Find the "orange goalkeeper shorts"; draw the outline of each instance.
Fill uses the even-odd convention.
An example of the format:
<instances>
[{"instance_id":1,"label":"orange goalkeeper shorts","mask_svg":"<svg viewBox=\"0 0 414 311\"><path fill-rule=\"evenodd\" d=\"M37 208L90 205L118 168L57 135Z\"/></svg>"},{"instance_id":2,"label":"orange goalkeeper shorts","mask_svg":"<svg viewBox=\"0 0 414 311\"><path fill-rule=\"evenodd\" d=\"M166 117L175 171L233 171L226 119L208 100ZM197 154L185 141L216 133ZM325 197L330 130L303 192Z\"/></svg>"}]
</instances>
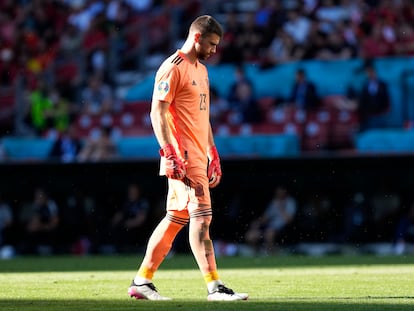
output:
<instances>
[{"instance_id":1,"label":"orange goalkeeper shorts","mask_svg":"<svg viewBox=\"0 0 414 311\"><path fill-rule=\"evenodd\" d=\"M197 210L207 210L211 209L211 203L210 192L208 182L208 177L205 175L193 175L190 177L186 177L182 180L168 179L167 211L174 211L185 212L187 216Z\"/></svg>"}]
</instances>

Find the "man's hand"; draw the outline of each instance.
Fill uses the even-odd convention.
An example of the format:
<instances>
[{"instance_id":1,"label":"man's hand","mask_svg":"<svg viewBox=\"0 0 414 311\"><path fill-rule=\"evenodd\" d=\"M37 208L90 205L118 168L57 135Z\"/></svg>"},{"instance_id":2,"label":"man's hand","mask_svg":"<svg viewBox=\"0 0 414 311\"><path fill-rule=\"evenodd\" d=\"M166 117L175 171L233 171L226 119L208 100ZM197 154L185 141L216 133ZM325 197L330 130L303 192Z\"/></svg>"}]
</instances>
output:
<instances>
[{"instance_id":1,"label":"man's hand","mask_svg":"<svg viewBox=\"0 0 414 311\"><path fill-rule=\"evenodd\" d=\"M208 150L209 164L208 169L209 187L212 188L216 187L220 182L222 174L219 155L218 154L217 148L214 146Z\"/></svg>"},{"instance_id":2,"label":"man's hand","mask_svg":"<svg viewBox=\"0 0 414 311\"><path fill-rule=\"evenodd\" d=\"M186 172L185 165L183 161L183 160L178 157L172 144L167 144L161 148L160 151L160 155L166 158L166 163L165 161L166 167L166 175L168 178L182 180L185 176Z\"/></svg>"}]
</instances>

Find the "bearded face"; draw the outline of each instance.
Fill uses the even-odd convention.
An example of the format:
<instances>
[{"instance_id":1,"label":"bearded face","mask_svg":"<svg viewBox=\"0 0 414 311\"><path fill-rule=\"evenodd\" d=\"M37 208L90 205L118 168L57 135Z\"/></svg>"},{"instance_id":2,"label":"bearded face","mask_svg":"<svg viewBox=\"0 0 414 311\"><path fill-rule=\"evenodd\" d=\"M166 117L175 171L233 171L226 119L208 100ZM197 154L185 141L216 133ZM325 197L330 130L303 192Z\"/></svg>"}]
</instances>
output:
<instances>
[{"instance_id":1,"label":"bearded face","mask_svg":"<svg viewBox=\"0 0 414 311\"><path fill-rule=\"evenodd\" d=\"M200 60L205 60L209 58L212 54L216 53L217 45L218 45L220 41L220 37L216 34L213 34L215 33L204 36L200 35L196 41L195 47L196 51L197 57Z\"/></svg>"}]
</instances>

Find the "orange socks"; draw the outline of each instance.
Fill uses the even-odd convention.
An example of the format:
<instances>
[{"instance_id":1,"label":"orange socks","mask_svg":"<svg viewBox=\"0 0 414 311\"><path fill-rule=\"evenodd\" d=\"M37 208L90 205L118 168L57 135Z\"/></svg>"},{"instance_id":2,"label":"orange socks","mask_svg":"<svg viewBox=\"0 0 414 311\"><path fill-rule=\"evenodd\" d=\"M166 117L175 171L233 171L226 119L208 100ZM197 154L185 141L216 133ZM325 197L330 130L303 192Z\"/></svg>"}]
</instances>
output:
<instances>
[{"instance_id":1,"label":"orange socks","mask_svg":"<svg viewBox=\"0 0 414 311\"><path fill-rule=\"evenodd\" d=\"M146 253L140 268L137 273L137 277L140 277L149 280L151 280L155 272L158 268L171 249L172 243L175 237L182 227L182 225L175 223L171 222L165 217L159 224L154 231L151 236L148 243Z\"/></svg>"}]
</instances>

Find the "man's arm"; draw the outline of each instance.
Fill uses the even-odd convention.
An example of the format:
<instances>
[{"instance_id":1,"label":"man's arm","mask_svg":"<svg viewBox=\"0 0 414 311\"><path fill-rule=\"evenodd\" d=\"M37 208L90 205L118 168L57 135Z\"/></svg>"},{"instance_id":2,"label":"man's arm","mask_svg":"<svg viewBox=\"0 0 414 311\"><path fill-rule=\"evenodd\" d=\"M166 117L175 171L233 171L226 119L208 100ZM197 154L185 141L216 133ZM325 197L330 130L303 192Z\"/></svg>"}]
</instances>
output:
<instances>
[{"instance_id":1,"label":"man's arm","mask_svg":"<svg viewBox=\"0 0 414 311\"><path fill-rule=\"evenodd\" d=\"M215 146L214 137L211 125L211 123L209 128L208 143L208 151L211 147Z\"/></svg>"},{"instance_id":2,"label":"man's arm","mask_svg":"<svg viewBox=\"0 0 414 311\"><path fill-rule=\"evenodd\" d=\"M169 133L169 128L168 128L166 115L169 109L170 103L163 101L153 100L151 105L151 109L150 116L153 129L155 135L160 146L161 147L171 143Z\"/></svg>"},{"instance_id":3,"label":"man's arm","mask_svg":"<svg viewBox=\"0 0 414 311\"><path fill-rule=\"evenodd\" d=\"M161 148L159 152L161 156L165 158L165 174L168 178L180 180L184 178L186 173L184 161L178 157L174 148L171 141L170 136L167 118L166 116L170 105L170 103L163 101L157 100L153 100L151 108L150 116L153 129L155 135Z\"/></svg>"}]
</instances>

